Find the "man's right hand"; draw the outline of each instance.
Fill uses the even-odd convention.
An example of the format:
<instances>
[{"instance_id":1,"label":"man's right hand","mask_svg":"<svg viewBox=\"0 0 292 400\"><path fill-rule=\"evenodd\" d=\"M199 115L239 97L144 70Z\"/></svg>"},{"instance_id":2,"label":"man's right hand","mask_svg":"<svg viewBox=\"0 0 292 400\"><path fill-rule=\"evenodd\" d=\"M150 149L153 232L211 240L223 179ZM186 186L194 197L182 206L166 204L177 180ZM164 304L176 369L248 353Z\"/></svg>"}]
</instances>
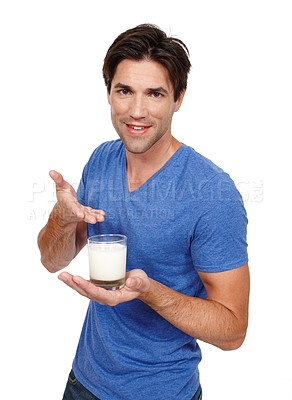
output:
<instances>
[{"instance_id":1,"label":"man's right hand","mask_svg":"<svg viewBox=\"0 0 292 400\"><path fill-rule=\"evenodd\" d=\"M52 170L49 173L50 177L52 178L56 185L56 193L58 202L55 207L55 212L57 212L60 219L64 224L73 223L77 223L82 221L93 224L104 221L104 217L105 213L101 210L96 210L89 207L85 207L78 202L76 192L72 186L68 182L64 180L62 175L56 171Z\"/></svg>"}]
</instances>

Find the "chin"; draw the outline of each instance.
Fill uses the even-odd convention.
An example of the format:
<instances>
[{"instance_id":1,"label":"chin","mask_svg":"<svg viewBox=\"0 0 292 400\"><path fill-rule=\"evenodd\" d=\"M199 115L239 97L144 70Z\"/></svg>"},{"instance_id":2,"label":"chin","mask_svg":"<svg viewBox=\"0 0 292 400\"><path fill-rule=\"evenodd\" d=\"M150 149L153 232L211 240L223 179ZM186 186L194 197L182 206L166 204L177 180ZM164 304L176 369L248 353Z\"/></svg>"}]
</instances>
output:
<instances>
[{"instance_id":1,"label":"chin","mask_svg":"<svg viewBox=\"0 0 292 400\"><path fill-rule=\"evenodd\" d=\"M142 154L144 153L152 147L154 143L148 143L144 141L140 138L137 140L134 139L136 138L129 138L131 139L126 138L122 135L119 135L127 151L133 154Z\"/></svg>"},{"instance_id":2,"label":"chin","mask_svg":"<svg viewBox=\"0 0 292 400\"><path fill-rule=\"evenodd\" d=\"M160 140L163 135L162 136L153 138L148 138L148 142L145 138L139 138L138 137L136 141L135 138L130 138L130 140L126 140L129 139L122 136L120 136L120 137L123 142L125 147L127 151L133 154L141 154L145 153L150 149Z\"/></svg>"},{"instance_id":3,"label":"chin","mask_svg":"<svg viewBox=\"0 0 292 400\"><path fill-rule=\"evenodd\" d=\"M136 146L132 146L126 145L128 144L124 142L125 147L127 151L133 154L142 154L148 151L152 146L153 145L151 145L147 147L141 147L143 148Z\"/></svg>"}]
</instances>

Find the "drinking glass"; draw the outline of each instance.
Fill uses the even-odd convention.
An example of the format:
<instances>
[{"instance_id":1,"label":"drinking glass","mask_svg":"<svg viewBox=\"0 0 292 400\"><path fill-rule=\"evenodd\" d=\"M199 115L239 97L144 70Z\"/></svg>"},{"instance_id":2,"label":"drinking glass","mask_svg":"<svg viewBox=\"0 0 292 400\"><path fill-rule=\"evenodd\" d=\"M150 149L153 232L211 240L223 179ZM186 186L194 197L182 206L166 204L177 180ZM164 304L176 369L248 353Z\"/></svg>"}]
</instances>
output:
<instances>
[{"instance_id":1,"label":"drinking glass","mask_svg":"<svg viewBox=\"0 0 292 400\"><path fill-rule=\"evenodd\" d=\"M111 290L116 290L121 288L125 285L126 267L127 243L127 238L125 235L117 234L100 234L88 238L87 243L89 262L90 280L94 285Z\"/></svg>"}]
</instances>

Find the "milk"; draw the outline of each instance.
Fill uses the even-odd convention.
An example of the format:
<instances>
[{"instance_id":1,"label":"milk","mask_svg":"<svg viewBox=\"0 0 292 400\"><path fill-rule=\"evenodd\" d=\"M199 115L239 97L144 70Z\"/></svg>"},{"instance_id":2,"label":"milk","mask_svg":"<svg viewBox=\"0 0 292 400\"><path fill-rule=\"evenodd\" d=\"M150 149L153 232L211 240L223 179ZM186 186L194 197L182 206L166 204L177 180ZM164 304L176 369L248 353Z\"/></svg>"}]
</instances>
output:
<instances>
[{"instance_id":1,"label":"milk","mask_svg":"<svg viewBox=\"0 0 292 400\"><path fill-rule=\"evenodd\" d=\"M126 245L118 243L94 243L90 242L92 243L88 243L88 250L90 273L90 278L93 282L96 281L101 281L105 283L108 281L112 282L124 279L126 271L126 259L127 249Z\"/></svg>"}]
</instances>

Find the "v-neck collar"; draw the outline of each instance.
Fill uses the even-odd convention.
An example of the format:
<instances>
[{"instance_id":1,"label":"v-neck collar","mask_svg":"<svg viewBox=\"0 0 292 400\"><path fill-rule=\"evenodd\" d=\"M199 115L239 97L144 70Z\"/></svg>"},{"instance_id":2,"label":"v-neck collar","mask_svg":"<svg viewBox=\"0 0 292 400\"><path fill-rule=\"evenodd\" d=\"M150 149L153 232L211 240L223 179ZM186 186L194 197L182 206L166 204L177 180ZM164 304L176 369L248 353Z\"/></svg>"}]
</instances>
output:
<instances>
[{"instance_id":1,"label":"v-neck collar","mask_svg":"<svg viewBox=\"0 0 292 400\"><path fill-rule=\"evenodd\" d=\"M125 197L130 197L136 195L139 191L143 191L146 186L153 180L163 171L174 163L177 159L186 146L183 142L182 144L163 166L157 171L140 186L136 189L130 192L129 193L128 186L127 174L126 155L126 151L124 146L123 145L122 152L123 173L122 171L123 188Z\"/></svg>"}]
</instances>

